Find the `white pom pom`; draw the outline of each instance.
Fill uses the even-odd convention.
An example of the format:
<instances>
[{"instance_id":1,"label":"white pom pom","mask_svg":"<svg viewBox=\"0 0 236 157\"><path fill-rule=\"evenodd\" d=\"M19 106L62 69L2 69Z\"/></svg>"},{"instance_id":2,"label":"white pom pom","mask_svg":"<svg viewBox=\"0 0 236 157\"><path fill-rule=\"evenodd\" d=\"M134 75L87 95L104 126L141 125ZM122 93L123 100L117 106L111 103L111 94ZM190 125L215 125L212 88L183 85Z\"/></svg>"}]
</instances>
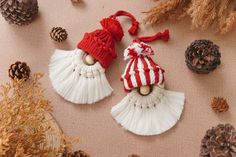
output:
<instances>
[{"instance_id":1,"label":"white pom pom","mask_svg":"<svg viewBox=\"0 0 236 157\"><path fill-rule=\"evenodd\" d=\"M49 73L52 84L54 88L60 96L61 96L65 99L73 103L78 104L91 104L103 99L111 94L113 90L107 80L105 74L105 69L102 68L99 62L97 62L92 65L86 65L83 60L85 53L79 49L75 49L77 50L70 51L56 50L52 57L51 56L51 61L49 67ZM89 59L89 63L90 62L92 58Z\"/></svg>"},{"instance_id":2,"label":"white pom pom","mask_svg":"<svg viewBox=\"0 0 236 157\"><path fill-rule=\"evenodd\" d=\"M147 44L143 42L135 42L133 43L124 50L124 60L130 59L131 58L135 56L146 56L153 55L154 53L154 52L150 45Z\"/></svg>"},{"instance_id":3,"label":"white pom pom","mask_svg":"<svg viewBox=\"0 0 236 157\"><path fill-rule=\"evenodd\" d=\"M157 86L153 86L152 92L146 96L142 96L135 90L128 94L122 101L112 108L111 113L114 119L126 129L138 135L157 135L162 133L168 130L174 126L179 120L183 110L185 98L183 93L176 92L170 91L160 88Z\"/></svg>"}]
</instances>

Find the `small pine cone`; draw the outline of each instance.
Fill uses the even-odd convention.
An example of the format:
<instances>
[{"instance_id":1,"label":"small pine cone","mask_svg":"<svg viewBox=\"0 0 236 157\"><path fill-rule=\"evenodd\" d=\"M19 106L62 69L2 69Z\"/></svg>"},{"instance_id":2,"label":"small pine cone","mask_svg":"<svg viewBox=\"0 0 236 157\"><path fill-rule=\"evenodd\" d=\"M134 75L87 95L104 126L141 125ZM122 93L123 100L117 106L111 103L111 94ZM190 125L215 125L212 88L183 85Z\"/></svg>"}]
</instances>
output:
<instances>
[{"instance_id":1,"label":"small pine cone","mask_svg":"<svg viewBox=\"0 0 236 157\"><path fill-rule=\"evenodd\" d=\"M79 3L83 0L71 0L72 3Z\"/></svg>"},{"instance_id":2,"label":"small pine cone","mask_svg":"<svg viewBox=\"0 0 236 157\"><path fill-rule=\"evenodd\" d=\"M29 78L30 74L31 71L29 66L24 62L16 61L18 62L16 62L10 66L10 68L8 72L9 72L9 77L13 79L17 78L18 79L23 79L27 80Z\"/></svg>"},{"instance_id":3,"label":"small pine cone","mask_svg":"<svg viewBox=\"0 0 236 157\"><path fill-rule=\"evenodd\" d=\"M220 66L221 60L220 62L221 55L219 51L219 47L209 40L197 40L193 42L192 42L190 46L189 45L187 49L185 52L186 63L188 68L195 73L206 74L216 69L219 64Z\"/></svg>"},{"instance_id":4,"label":"small pine cone","mask_svg":"<svg viewBox=\"0 0 236 157\"><path fill-rule=\"evenodd\" d=\"M211 105L212 109L216 112L224 112L228 111L229 107L228 103L227 102L224 98L216 97L215 96L212 100Z\"/></svg>"},{"instance_id":5,"label":"small pine cone","mask_svg":"<svg viewBox=\"0 0 236 157\"><path fill-rule=\"evenodd\" d=\"M132 154L127 157L139 157L141 156L134 154Z\"/></svg>"},{"instance_id":6,"label":"small pine cone","mask_svg":"<svg viewBox=\"0 0 236 157\"><path fill-rule=\"evenodd\" d=\"M90 155L81 150L77 151L74 151L76 152L70 153L66 156L68 157L90 157Z\"/></svg>"},{"instance_id":7,"label":"small pine cone","mask_svg":"<svg viewBox=\"0 0 236 157\"><path fill-rule=\"evenodd\" d=\"M50 36L54 41L61 42L66 40L68 36L67 31L61 27L53 27L50 33Z\"/></svg>"}]
</instances>

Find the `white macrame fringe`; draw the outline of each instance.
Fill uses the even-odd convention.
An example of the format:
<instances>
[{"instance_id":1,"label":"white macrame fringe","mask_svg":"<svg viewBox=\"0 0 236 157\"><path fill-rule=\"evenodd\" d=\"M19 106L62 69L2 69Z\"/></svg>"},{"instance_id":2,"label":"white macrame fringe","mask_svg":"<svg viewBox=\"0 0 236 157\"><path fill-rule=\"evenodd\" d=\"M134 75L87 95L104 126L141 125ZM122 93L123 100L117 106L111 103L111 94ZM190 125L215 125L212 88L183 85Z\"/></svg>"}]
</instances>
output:
<instances>
[{"instance_id":1,"label":"white macrame fringe","mask_svg":"<svg viewBox=\"0 0 236 157\"><path fill-rule=\"evenodd\" d=\"M114 119L126 129L138 135L157 135L162 133L168 130L174 126L180 118L184 107L185 98L184 93L169 91L161 88L155 85L152 92L147 96L142 96L135 90L128 94L122 101L112 108L111 113Z\"/></svg>"},{"instance_id":2,"label":"white macrame fringe","mask_svg":"<svg viewBox=\"0 0 236 157\"><path fill-rule=\"evenodd\" d=\"M103 99L111 94L113 90L110 85L105 75L105 69L101 67L100 63L98 61L93 65L89 66L85 64L83 60L84 53L81 49L76 49L72 51L66 51L57 49L51 58L49 69L49 75L53 86L56 91L60 95L65 99L73 103L78 104L92 104L98 101Z\"/></svg>"}]
</instances>

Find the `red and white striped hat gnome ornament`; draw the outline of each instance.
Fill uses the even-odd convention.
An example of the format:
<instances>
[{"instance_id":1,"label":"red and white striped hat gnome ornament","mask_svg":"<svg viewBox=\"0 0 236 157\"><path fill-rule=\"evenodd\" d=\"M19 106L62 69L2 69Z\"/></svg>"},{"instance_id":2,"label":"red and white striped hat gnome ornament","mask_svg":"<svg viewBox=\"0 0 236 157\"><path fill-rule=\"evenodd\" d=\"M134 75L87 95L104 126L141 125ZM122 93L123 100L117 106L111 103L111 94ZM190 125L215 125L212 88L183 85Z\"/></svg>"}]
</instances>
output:
<instances>
[{"instance_id":1,"label":"red and white striped hat gnome ornament","mask_svg":"<svg viewBox=\"0 0 236 157\"><path fill-rule=\"evenodd\" d=\"M175 125L179 119L183 110L185 98L184 93L169 91L164 89L164 71L159 65L154 62L150 56L154 54L152 47L143 42L149 42L155 40L160 39L164 41L168 41L169 37L169 32L170 31L166 30L162 33L158 33L154 36L138 38L124 51L124 56L125 60L130 59L125 69L122 79L127 96L120 101L117 105L112 108L111 113L114 119L126 129L138 135L157 135L162 133L166 131Z\"/></svg>"},{"instance_id":2,"label":"red and white striped hat gnome ornament","mask_svg":"<svg viewBox=\"0 0 236 157\"><path fill-rule=\"evenodd\" d=\"M125 11L119 11L107 18L102 19L100 22L103 28L94 31L90 33L85 33L84 37L78 44L76 49L71 51L66 51L57 49L51 58L49 68L49 72L50 78L54 88L60 96L73 103L78 104L92 104L98 101L103 99L111 94L113 90L110 85L105 75L105 69L108 68L117 55L115 49L115 41L120 42L124 35L121 25L117 19L118 16L125 16L129 17L132 22L132 26L129 30L130 35L136 35L139 23L136 20L133 15Z\"/></svg>"}]
</instances>

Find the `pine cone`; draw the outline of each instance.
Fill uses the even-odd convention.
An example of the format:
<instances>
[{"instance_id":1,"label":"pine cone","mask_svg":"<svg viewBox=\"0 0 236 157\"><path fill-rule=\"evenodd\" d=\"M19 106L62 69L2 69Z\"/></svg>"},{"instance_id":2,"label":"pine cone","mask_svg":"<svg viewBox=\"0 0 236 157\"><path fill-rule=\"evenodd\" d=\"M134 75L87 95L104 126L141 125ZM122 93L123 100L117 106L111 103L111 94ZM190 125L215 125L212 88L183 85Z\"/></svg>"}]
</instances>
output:
<instances>
[{"instance_id":1,"label":"pine cone","mask_svg":"<svg viewBox=\"0 0 236 157\"><path fill-rule=\"evenodd\" d=\"M72 152L67 154L67 155L64 156L67 157L90 157L90 155L81 150L77 151L76 151L72 153Z\"/></svg>"},{"instance_id":2,"label":"pine cone","mask_svg":"<svg viewBox=\"0 0 236 157\"><path fill-rule=\"evenodd\" d=\"M233 126L229 124L219 124L218 126L214 127L211 129L207 130L206 134L202 140L201 146L200 157L234 157L236 154L236 132Z\"/></svg>"},{"instance_id":3,"label":"pine cone","mask_svg":"<svg viewBox=\"0 0 236 157\"><path fill-rule=\"evenodd\" d=\"M127 157L139 157L141 156L134 154L132 154Z\"/></svg>"},{"instance_id":4,"label":"pine cone","mask_svg":"<svg viewBox=\"0 0 236 157\"><path fill-rule=\"evenodd\" d=\"M24 62L16 61L18 62L16 62L10 66L9 73L9 77L13 79L15 78L19 79L23 79L27 80L29 78L30 74L31 71L29 66Z\"/></svg>"},{"instance_id":5,"label":"pine cone","mask_svg":"<svg viewBox=\"0 0 236 157\"><path fill-rule=\"evenodd\" d=\"M79 3L83 0L71 0L72 3Z\"/></svg>"},{"instance_id":6,"label":"pine cone","mask_svg":"<svg viewBox=\"0 0 236 157\"><path fill-rule=\"evenodd\" d=\"M219 64L220 66L221 60L220 62L221 55L219 51L219 47L209 40L197 40L193 42L192 42L185 52L186 63L189 69L193 71L194 72L199 73L206 74L214 70Z\"/></svg>"},{"instance_id":7,"label":"pine cone","mask_svg":"<svg viewBox=\"0 0 236 157\"><path fill-rule=\"evenodd\" d=\"M7 21L11 24L20 25L25 25L30 23L35 18L38 13L38 4L37 0L0 0L0 10L2 14L2 15L5 19Z\"/></svg>"},{"instance_id":8,"label":"pine cone","mask_svg":"<svg viewBox=\"0 0 236 157\"><path fill-rule=\"evenodd\" d=\"M65 29L64 29L60 27L53 27L50 33L51 38L55 41L60 42L65 41L66 40L68 35Z\"/></svg>"},{"instance_id":9,"label":"pine cone","mask_svg":"<svg viewBox=\"0 0 236 157\"><path fill-rule=\"evenodd\" d=\"M214 111L219 112L224 112L228 111L229 107L228 103L227 102L224 98L216 97L215 96L212 100L211 106Z\"/></svg>"}]
</instances>

